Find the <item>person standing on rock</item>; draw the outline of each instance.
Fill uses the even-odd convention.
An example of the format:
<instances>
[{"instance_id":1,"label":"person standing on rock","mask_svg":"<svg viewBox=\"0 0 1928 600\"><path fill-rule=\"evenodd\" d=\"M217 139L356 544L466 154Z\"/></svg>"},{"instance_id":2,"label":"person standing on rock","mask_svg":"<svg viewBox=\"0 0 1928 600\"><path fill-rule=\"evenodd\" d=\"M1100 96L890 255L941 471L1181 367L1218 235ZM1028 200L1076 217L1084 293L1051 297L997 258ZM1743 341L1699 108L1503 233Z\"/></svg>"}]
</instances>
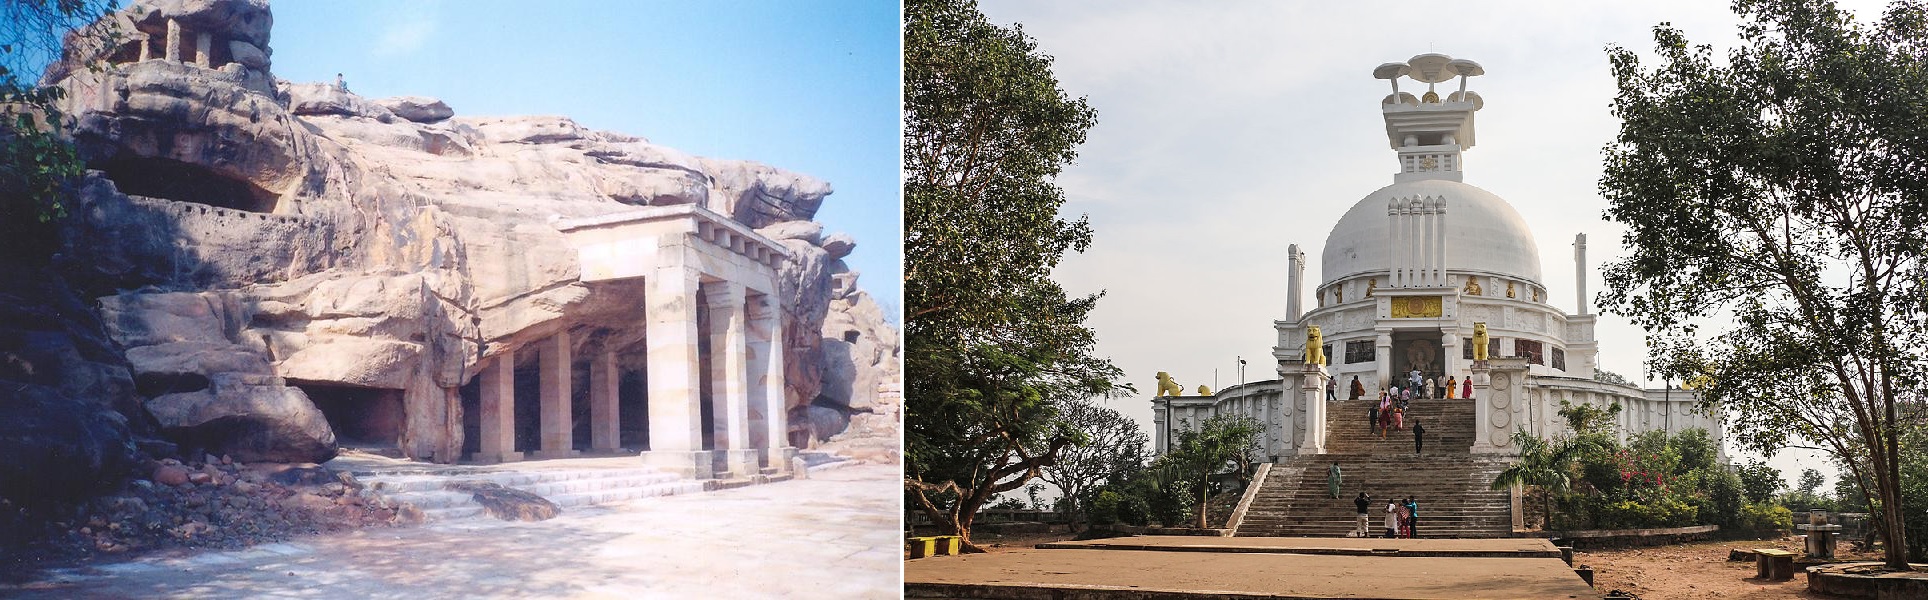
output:
<instances>
[{"instance_id":1,"label":"person standing on rock","mask_svg":"<svg viewBox=\"0 0 1928 600\"><path fill-rule=\"evenodd\" d=\"M1359 378L1355 375L1352 380L1349 391L1349 400L1356 401L1365 395L1365 389Z\"/></svg>"},{"instance_id":2,"label":"person standing on rock","mask_svg":"<svg viewBox=\"0 0 1928 600\"><path fill-rule=\"evenodd\" d=\"M1415 455L1421 454L1423 450L1423 436L1425 429L1419 421L1415 418L1413 430L1415 449Z\"/></svg>"},{"instance_id":3,"label":"person standing on rock","mask_svg":"<svg viewBox=\"0 0 1928 600\"><path fill-rule=\"evenodd\" d=\"M1369 528L1369 515L1368 508L1370 501L1368 495L1364 492L1360 492L1355 499L1355 505L1357 513L1356 518L1356 526L1352 537L1362 538L1366 538L1370 536Z\"/></svg>"},{"instance_id":4,"label":"person standing on rock","mask_svg":"<svg viewBox=\"0 0 1928 600\"><path fill-rule=\"evenodd\" d=\"M1338 499L1342 481L1342 470L1338 462L1334 462L1328 470L1328 489L1330 499Z\"/></svg>"}]
</instances>

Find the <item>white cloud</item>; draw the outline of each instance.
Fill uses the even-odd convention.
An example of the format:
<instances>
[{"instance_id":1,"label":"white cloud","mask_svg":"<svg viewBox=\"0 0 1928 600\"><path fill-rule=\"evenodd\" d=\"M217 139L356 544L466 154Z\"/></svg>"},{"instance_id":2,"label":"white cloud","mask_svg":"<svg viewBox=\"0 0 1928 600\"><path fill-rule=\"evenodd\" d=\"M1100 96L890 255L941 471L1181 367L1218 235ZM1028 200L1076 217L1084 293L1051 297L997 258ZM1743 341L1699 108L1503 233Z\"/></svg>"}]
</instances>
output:
<instances>
[{"instance_id":1,"label":"white cloud","mask_svg":"<svg viewBox=\"0 0 1928 600\"><path fill-rule=\"evenodd\" d=\"M392 57L412 53L426 46L435 36L439 28L434 2L411 2L391 6L394 10L378 11L377 15L381 20L378 36L370 48L371 54L378 57Z\"/></svg>"}]
</instances>

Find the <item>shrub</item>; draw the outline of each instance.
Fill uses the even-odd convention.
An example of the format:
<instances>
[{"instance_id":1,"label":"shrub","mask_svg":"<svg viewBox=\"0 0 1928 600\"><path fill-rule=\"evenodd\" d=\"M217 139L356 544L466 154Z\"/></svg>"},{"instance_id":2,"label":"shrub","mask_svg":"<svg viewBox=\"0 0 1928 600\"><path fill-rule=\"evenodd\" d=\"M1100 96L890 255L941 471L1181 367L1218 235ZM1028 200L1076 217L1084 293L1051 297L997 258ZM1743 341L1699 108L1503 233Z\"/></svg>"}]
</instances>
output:
<instances>
[{"instance_id":1,"label":"shrub","mask_svg":"<svg viewBox=\"0 0 1928 600\"><path fill-rule=\"evenodd\" d=\"M1108 489L1100 492L1092 503L1089 512L1089 521L1095 525L1108 525L1116 523L1120 520L1120 508L1124 501L1124 496Z\"/></svg>"},{"instance_id":2,"label":"shrub","mask_svg":"<svg viewBox=\"0 0 1928 600\"><path fill-rule=\"evenodd\" d=\"M1746 529L1765 532L1770 531L1790 531L1793 526L1792 512L1785 507L1764 503L1749 503L1741 511L1740 526Z\"/></svg>"},{"instance_id":3,"label":"shrub","mask_svg":"<svg viewBox=\"0 0 1928 600\"><path fill-rule=\"evenodd\" d=\"M1674 527L1692 525L1696 519L1697 509L1673 497L1661 497L1649 503L1626 500L1603 504L1598 513L1598 526L1608 529L1633 529L1663 527Z\"/></svg>"}]
</instances>

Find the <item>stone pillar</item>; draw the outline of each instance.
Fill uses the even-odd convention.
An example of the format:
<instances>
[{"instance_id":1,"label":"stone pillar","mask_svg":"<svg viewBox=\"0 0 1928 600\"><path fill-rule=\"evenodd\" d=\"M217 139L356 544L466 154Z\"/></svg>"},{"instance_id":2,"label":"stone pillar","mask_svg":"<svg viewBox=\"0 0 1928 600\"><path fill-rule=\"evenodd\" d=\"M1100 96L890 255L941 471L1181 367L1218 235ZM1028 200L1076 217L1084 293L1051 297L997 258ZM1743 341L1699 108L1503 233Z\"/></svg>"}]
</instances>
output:
<instances>
[{"instance_id":1,"label":"stone pillar","mask_svg":"<svg viewBox=\"0 0 1928 600\"><path fill-rule=\"evenodd\" d=\"M1301 367L1302 371L1292 378L1302 381L1299 396L1300 406L1305 419L1304 436L1298 440L1298 454L1325 454L1326 424L1326 403L1323 390L1329 376L1324 366L1307 364Z\"/></svg>"},{"instance_id":2,"label":"stone pillar","mask_svg":"<svg viewBox=\"0 0 1928 600\"><path fill-rule=\"evenodd\" d=\"M1590 308L1586 292L1586 238L1584 232L1576 235L1574 246L1574 254L1576 278L1576 303L1578 315L1588 315Z\"/></svg>"},{"instance_id":3,"label":"stone pillar","mask_svg":"<svg viewBox=\"0 0 1928 600\"><path fill-rule=\"evenodd\" d=\"M782 311L774 296L764 295L758 301L758 317L754 324L767 340L762 345L761 373L751 373L751 377L761 379L760 394L752 402L760 402L766 416L764 424L767 429L766 465L781 472L789 468L798 450L788 444L786 367L784 357Z\"/></svg>"},{"instance_id":4,"label":"stone pillar","mask_svg":"<svg viewBox=\"0 0 1928 600\"><path fill-rule=\"evenodd\" d=\"M1155 397L1152 401L1154 428L1153 434L1155 455L1165 454L1168 450L1167 427L1169 408L1169 401L1163 397Z\"/></svg>"},{"instance_id":5,"label":"stone pillar","mask_svg":"<svg viewBox=\"0 0 1928 600\"><path fill-rule=\"evenodd\" d=\"M712 361L713 369L711 390L721 400L713 413L723 426L716 445L725 452L725 460L732 477L750 477L760 470L758 451L751 447L749 433L749 376L747 360L746 300L744 287L736 282L718 281L706 285L710 311Z\"/></svg>"},{"instance_id":6,"label":"stone pillar","mask_svg":"<svg viewBox=\"0 0 1928 600\"><path fill-rule=\"evenodd\" d=\"M151 47L151 41L146 35L142 34L135 38L138 42L140 47L138 61L144 62L152 58L150 47Z\"/></svg>"},{"instance_id":7,"label":"stone pillar","mask_svg":"<svg viewBox=\"0 0 1928 600\"><path fill-rule=\"evenodd\" d=\"M1288 291L1286 315L1285 321L1296 323L1302 318L1303 274L1305 263L1305 256L1296 243L1288 246Z\"/></svg>"},{"instance_id":8,"label":"stone pillar","mask_svg":"<svg viewBox=\"0 0 1928 600\"><path fill-rule=\"evenodd\" d=\"M1471 453L1492 453L1497 451L1491 438L1491 427L1487 424L1491 422L1492 412L1488 399L1491 393L1489 382L1490 372L1489 361L1473 361L1471 370L1474 387L1473 399L1475 411L1473 431L1474 437Z\"/></svg>"},{"instance_id":9,"label":"stone pillar","mask_svg":"<svg viewBox=\"0 0 1928 600\"><path fill-rule=\"evenodd\" d=\"M1515 454L1519 451L1512 443L1511 434L1516 429L1527 425L1524 412L1525 384L1528 366L1525 358L1490 359L1486 364L1474 363L1475 441L1471 451L1475 453L1492 453Z\"/></svg>"},{"instance_id":10,"label":"stone pillar","mask_svg":"<svg viewBox=\"0 0 1928 600\"><path fill-rule=\"evenodd\" d=\"M1444 377L1456 376L1457 363L1462 360L1460 347L1461 337L1457 329L1451 328L1442 328L1442 349L1441 364L1442 372L1440 385L1444 385Z\"/></svg>"},{"instance_id":11,"label":"stone pillar","mask_svg":"<svg viewBox=\"0 0 1928 600\"><path fill-rule=\"evenodd\" d=\"M181 33L181 29L177 20L168 18L167 27L166 45L164 49L164 55L165 59L171 62L181 62L180 51Z\"/></svg>"},{"instance_id":12,"label":"stone pillar","mask_svg":"<svg viewBox=\"0 0 1928 600\"><path fill-rule=\"evenodd\" d=\"M699 479L713 477L712 453L702 449L699 379L701 375L698 350L697 299L699 276L695 271L681 267L664 267L656 270L646 283L647 353L650 447L642 456L645 463Z\"/></svg>"},{"instance_id":13,"label":"stone pillar","mask_svg":"<svg viewBox=\"0 0 1928 600\"><path fill-rule=\"evenodd\" d=\"M506 350L493 357L479 375L479 452L473 457L476 462L492 463L516 461L522 459L522 453L515 450L515 375L513 350Z\"/></svg>"},{"instance_id":14,"label":"stone pillar","mask_svg":"<svg viewBox=\"0 0 1928 600\"><path fill-rule=\"evenodd\" d=\"M566 458L580 455L572 448L573 418L571 407L573 370L571 337L566 330L558 332L543 343L539 351L540 385L540 419L541 447L534 455L539 458Z\"/></svg>"},{"instance_id":15,"label":"stone pillar","mask_svg":"<svg viewBox=\"0 0 1928 600\"><path fill-rule=\"evenodd\" d=\"M605 451L618 449L620 445L619 395L620 387L620 369L615 348L604 346L591 357L590 373L591 449Z\"/></svg>"},{"instance_id":16,"label":"stone pillar","mask_svg":"<svg viewBox=\"0 0 1928 600\"><path fill-rule=\"evenodd\" d=\"M212 39L210 33L202 32L196 34L196 54L194 58L195 65L206 68L211 66L211 51Z\"/></svg>"},{"instance_id":17,"label":"stone pillar","mask_svg":"<svg viewBox=\"0 0 1928 600\"><path fill-rule=\"evenodd\" d=\"M1379 391L1387 390L1391 382L1391 354L1392 338L1390 329L1382 329L1377 331L1377 335L1375 339L1375 357Z\"/></svg>"}]
</instances>

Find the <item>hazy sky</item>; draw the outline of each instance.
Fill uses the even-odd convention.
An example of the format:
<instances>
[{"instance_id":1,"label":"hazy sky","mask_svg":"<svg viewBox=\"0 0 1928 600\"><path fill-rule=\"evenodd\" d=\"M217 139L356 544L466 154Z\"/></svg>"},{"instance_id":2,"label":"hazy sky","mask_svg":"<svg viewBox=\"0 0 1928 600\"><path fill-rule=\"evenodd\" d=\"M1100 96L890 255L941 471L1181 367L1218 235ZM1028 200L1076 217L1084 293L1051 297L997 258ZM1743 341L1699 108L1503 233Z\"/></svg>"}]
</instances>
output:
<instances>
[{"instance_id":1,"label":"hazy sky","mask_svg":"<svg viewBox=\"0 0 1928 600\"><path fill-rule=\"evenodd\" d=\"M1325 235L1344 213L1367 194L1390 183L1397 168L1378 106L1391 87L1370 75L1375 66L1432 51L1479 62L1487 72L1469 85L1486 100L1476 119L1477 145L1464 153L1465 181L1507 199L1530 223L1542 255L1544 283L1553 304L1572 314L1576 308L1572 243L1575 233L1588 234L1588 293L1602 291L1599 264L1624 256L1621 227L1601 220L1606 204L1597 192L1602 148L1616 136L1619 122L1609 112L1615 89L1603 48L1616 43L1651 59L1652 27L1664 21L1683 29L1692 43L1712 43L1720 54L1739 40L1727 2L1217 2L1213 3L983 0L982 10L997 24L1019 23L1053 57L1062 89L1087 98L1099 116L1078 161L1059 180L1069 199L1066 214L1089 214L1097 236L1089 252L1066 259L1056 276L1072 293L1107 292L1090 320L1100 337L1100 353L1113 358L1142 393L1111 403L1149 430L1155 371L1167 371L1187 389L1236 384L1236 357L1249 360L1247 380L1274 379L1270 354L1277 337L1271 323L1285 315L1286 247L1296 242L1308 254L1307 291L1317 286ZM1621 317L1599 318L1600 367L1640 380L1644 358L1643 333ZM1790 450L1770 461L1792 480L1802 465L1834 469ZM1872 4L1861 13L1877 17L1880 5ZM1401 91L1423 92L1406 80Z\"/></svg>"},{"instance_id":2,"label":"hazy sky","mask_svg":"<svg viewBox=\"0 0 1928 600\"><path fill-rule=\"evenodd\" d=\"M817 216L828 232L847 231L857 239L857 250L845 260L863 274L860 282L897 320L901 303L901 239L899 153L901 64L899 7L893 2L762 2L416 1L276 0L273 4L273 70L278 77L298 82L332 81L341 72L351 90L364 96L420 95L441 98L460 115L565 115L588 127L635 135L700 156L753 160L826 179L836 188Z\"/></svg>"}]
</instances>

